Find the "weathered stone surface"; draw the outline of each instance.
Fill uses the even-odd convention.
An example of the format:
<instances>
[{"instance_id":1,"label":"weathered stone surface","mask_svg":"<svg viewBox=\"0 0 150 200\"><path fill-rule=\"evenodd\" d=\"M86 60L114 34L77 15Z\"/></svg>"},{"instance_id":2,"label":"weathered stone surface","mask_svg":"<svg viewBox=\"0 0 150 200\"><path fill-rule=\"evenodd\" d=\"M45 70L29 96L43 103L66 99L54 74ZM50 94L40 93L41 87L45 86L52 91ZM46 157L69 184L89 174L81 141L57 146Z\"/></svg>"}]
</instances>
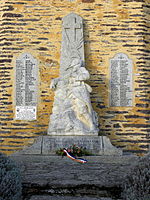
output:
<instances>
[{"instance_id":1,"label":"weathered stone surface","mask_svg":"<svg viewBox=\"0 0 150 200\"><path fill-rule=\"evenodd\" d=\"M40 196L33 196L28 200L113 200L110 198L97 198L85 196L86 197L80 197L66 196L45 196L47 195L43 196L39 195Z\"/></svg>"},{"instance_id":2,"label":"weathered stone surface","mask_svg":"<svg viewBox=\"0 0 150 200\"><path fill-rule=\"evenodd\" d=\"M23 147L25 148L20 151L17 151L14 153L15 155L20 154L32 154L30 155L35 154L36 154L40 155L42 152L42 145L43 137L41 136L36 138L34 143L33 144L33 145L27 147Z\"/></svg>"},{"instance_id":3,"label":"weathered stone surface","mask_svg":"<svg viewBox=\"0 0 150 200\"><path fill-rule=\"evenodd\" d=\"M123 182L125 176L133 165L136 164L139 158L135 156L90 156L84 157L89 161L85 164L81 164L73 161L66 157L62 158L58 156L52 156L30 155L23 155L15 156L10 156L17 162L20 167L22 172L23 190L24 195L29 198L33 195L37 195L41 194L46 195L52 195L75 196L77 195L97 197L113 197L118 199L121 191L121 186Z\"/></svg>"},{"instance_id":4,"label":"weathered stone surface","mask_svg":"<svg viewBox=\"0 0 150 200\"><path fill-rule=\"evenodd\" d=\"M105 136L56 136L52 137L44 137L43 140L43 144L42 153L45 154L55 154L56 149L63 148L67 148L71 145L75 144L79 146L86 147L87 149L88 150L94 154L99 155L121 155L122 153L122 151L111 144L109 139Z\"/></svg>"},{"instance_id":5,"label":"weathered stone surface","mask_svg":"<svg viewBox=\"0 0 150 200\"><path fill-rule=\"evenodd\" d=\"M76 14L72 13L63 18L62 44L61 53L61 59L60 74L59 78L52 79L50 86L55 92L54 102L52 112L50 119L48 131L48 135L98 135L98 118L96 112L93 110L90 99L90 93L92 92L92 88L84 82L90 78L89 72L85 69L84 52L83 25L83 21L81 17Z\"/></svg>"},{"instance_id":6,"label":"weathered stone surface","mask_svg":"<svg viewBox=\"0 0 150 200\"><path fill-rule=\"evenodd\" d=\"M62 148L67 148L72 145L75 144L78 146L86 147L86 149L90 151L92 154L97 155L122 155L122 150L113 146L110 141L108 137L104 136L39 136L35 141L33 145L15 153L16 155L19 154L36 154L41 155L39 154L48 155L54 155L56 154L56 150Z\"/></svg>"}]
</instances>

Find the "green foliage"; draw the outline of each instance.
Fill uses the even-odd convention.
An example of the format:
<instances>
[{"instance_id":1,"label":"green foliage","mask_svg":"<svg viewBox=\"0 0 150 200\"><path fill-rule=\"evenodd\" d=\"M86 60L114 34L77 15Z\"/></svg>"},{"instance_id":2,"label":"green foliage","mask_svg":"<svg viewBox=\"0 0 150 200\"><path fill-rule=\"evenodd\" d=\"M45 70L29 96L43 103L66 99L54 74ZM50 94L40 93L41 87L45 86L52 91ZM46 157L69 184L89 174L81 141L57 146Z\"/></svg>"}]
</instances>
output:
<instances>
[{"instance_id":1,"label":"green foliage","mask_svg":"<svg viewBox=\"0 0 150 200\"><path fill-rule=\"evenodd\" d=\"M123 193L122 195L124 200L150 200L150 156L149 158L148 156L144 158L140 160L140 161L131 171L127 176L125 181L123 189Z\"/></svg>"},{"instance_id":2,"label":"green foliage","mask_svg":"<svg viewBox=\"0 0 150 200\"><path fill-rule=\"evenodd\" d=\"M21 190L22 192L21 179L20 172L18 168L14 162L9 158L3 154L0 153L0 200L21 200Z\"/></svg>"},{"instance_id":3,"label":"green foliage","mask_svg":"<svg viewBox=\"0 0 150 200\"><path fill-rule=\"evenodd\" d=\"M79 147L74 144L75 145L73 145L66 149L68 152L69 153L73 156L79 156L77 157L85 156L89 156L93 154L87 150L87 149L83 147ZM56 153L57 155L66 156L66 153L63 152L64 148L62 148L56 151Z\"/></svg>"}]
</instances>

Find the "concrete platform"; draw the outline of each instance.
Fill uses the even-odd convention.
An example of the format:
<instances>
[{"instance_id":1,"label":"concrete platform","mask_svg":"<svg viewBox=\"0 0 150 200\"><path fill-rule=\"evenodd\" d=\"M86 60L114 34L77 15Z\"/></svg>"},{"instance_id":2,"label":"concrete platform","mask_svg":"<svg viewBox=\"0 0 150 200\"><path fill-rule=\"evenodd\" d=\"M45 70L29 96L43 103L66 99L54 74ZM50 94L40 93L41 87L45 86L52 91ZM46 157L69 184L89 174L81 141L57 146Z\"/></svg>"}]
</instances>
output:
<instances>
[{"instance_id":1,"label":"concrete platform","mask_svg":"<svg viewBox=\"0 0 150 200\"><path fill-rule=\"evenodd\" d=\"M54 155L56 154L56 150L62 148L67 148L71 145L75 144L80 147L86 147L86 149L90 151L92 154L97 155L122 155L122 150L117 148L111 144L111 143L108 137L104 136L39 136L31 146L27 147L26 147L22 150L14 154L24 154L41 155Z\"/></svg>"},{"instance_id":2,"label":"concrete platform","mask_svg":"<svg viewBox=\"0 0 150 200\"><path fill-rule=\"evenodd\" d=\"M36 195L38 196L33 196L28 200L112 200L112 198L95 198L86 196L84 197L80 197L66 196L68 197L64 196L50 196L46 195L44 196L38 195L40 196Z\"/></svg>"},{"instance_id":3,"label":"concrete platform","mask_svg":"<svg viewBox=\"0 0 150 200\"><path fill-rule=\"evenodd\" d=\"M35 155L12 155L11 158L17 162L21 169L23 186L23 190L24 200L57 200L59 195L61 196L60 200L64 198L64 199L68 200L68 196L72 196L70 200L74 200L72 197L76 198L76 200L80 200L82 196L82 200L83 200L87 197L92 200L98 200L96 199L107 198L104 200L113 199L120 199L121 188L124 178L129 172L132 166L133 166L139 161L139 157L131 155L129 156L91 156L83 157L89 161L84 164L78 163L73 161L66 157L62 158L59 156Z\"/></svg>"}]
</instances>

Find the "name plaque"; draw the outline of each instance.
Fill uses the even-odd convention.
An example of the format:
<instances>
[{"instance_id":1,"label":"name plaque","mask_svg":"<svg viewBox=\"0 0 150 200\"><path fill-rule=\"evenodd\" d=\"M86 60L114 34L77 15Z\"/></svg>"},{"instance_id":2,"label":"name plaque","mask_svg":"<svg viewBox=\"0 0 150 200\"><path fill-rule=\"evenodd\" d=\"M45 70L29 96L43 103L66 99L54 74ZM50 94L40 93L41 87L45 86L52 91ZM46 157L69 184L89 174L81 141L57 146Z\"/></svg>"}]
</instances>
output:
<instances>
[{"instance_id":1,"label":"name plaque","mask_svg":"<svg viewBox=\"0 0 150 200\"><path fill-rule=\"evenodd\" d=\"M23 53L16 61L16 72L15 76L16 80L15 89L15 119L20 120L36 120L37 102L38 96L37 98L38 92L38 62L32 55L28 53Z\"/></svg>"},{"instance_id":2,"label":"name plaque","mask_svg":"<svg viewBox=\"0 0 150 200\"><path fill-rule=\"evenodd\" d=\"M131 59L129 59L127 55L123 53L117 53L114 58L110 59L110 84L109 86L110 90L109 105L112 106L116 107L117 106L124 107L128 107L132 106L133 102L133 63Z\"/></svg>"}]
</instances>

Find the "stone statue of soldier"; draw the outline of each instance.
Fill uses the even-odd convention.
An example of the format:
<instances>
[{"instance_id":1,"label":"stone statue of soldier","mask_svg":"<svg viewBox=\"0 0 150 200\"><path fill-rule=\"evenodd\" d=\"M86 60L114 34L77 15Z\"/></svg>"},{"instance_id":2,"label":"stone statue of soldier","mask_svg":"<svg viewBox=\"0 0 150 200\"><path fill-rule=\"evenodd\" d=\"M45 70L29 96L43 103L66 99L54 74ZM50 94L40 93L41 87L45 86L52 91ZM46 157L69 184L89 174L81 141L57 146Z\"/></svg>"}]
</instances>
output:
<instances>
[{"instance_id":1,"label":"stone statue of soldier","mask_svg":"<svg viewBox=\"0 0 150 200\"><path fill-rule=\"evenodd\" d=\"M91 134L97 133L97 124L98 124L97 120L97 116L95 112L93 111L90 100L90 93L93 89L87 84L84 81L89 79L90 76L88 71L84 68L83 61L79 58L72 58L70 65L66 68L66 76L57 78L52 80L51 84L51 88L55 91L55 96L53 108L51 118L51 122L52 122L50 127L52 132L57 130L57 133L69 134L77 134L82 135L87 134Z\"/></svg>"}]
</instances>

